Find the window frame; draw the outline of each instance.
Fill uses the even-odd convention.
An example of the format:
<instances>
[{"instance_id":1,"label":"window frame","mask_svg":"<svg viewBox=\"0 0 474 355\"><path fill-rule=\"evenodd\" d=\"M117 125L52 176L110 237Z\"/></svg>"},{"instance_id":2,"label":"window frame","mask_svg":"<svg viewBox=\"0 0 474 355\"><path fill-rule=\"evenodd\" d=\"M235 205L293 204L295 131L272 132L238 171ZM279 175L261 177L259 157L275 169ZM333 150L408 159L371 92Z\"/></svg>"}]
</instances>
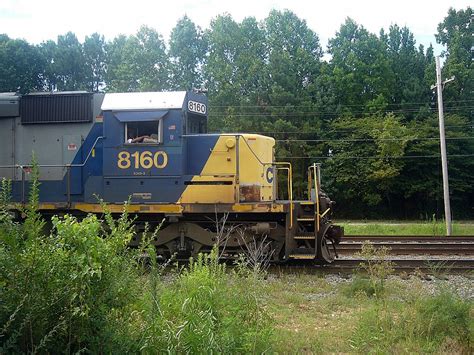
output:
<instances>
[{"instance_id":1,"label":"window frame","mask_svg":"<svg viewBox=\"0 0 474 355\"><path fill-rule=\"evenodd\" d=\"M157 130L158 138L158 142L154 143L150 142L139 142L131 143L133 142L128 142L128 124L139 124L142 122L151 122L149 121L142 121L124 122L125 126L124 133L124 145L129 145L133 146L140 145L140 146L147 145L155 146L164 144L163 143L163 118L161 118L157 120L158 126L158 132Z\"/></svg>"}]
</instances>

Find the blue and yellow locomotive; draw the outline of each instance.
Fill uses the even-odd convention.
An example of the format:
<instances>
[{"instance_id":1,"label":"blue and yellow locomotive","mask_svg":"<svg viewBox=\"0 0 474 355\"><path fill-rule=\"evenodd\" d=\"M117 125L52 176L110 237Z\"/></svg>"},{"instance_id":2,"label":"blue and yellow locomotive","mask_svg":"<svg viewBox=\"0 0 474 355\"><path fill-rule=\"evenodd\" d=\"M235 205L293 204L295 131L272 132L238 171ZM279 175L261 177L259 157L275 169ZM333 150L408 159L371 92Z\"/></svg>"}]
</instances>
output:
<instances>
[{"instance_id":1,"label":"blue and yellow locomotive","mask_svg":"<svg viewBox=\"0 0 474 355\"><path fill-rule=\"evenodd\" d=\"M208 101L205 95L195 91L176 92L121 93L97 94L78 92L31 94L20 97L12 94L0 94L0 175L13 181L13 201L19 204L26 203L30 178L30 162L34 151L40 172L40 211L45 214L70 213L75 214L102 213L101 198L113 213L122 212L124 202L130 200L129 212L136 215L138 229L145 221L154 226L164 221L154 243L159 254L166 258L174 254L185 257L211 249L216 242L225 248L224 253L230 257L237 255L249 240L263 241L274 260L307 259L331 263L335 255L335 246L343 235L343 229L331 223L332 202L320 189L319 166L315 164L308 168L308 201L293 200L291 163L274 161L274 138L253 134L207 134ZM278 196L278 176L284 176L288 184L285 196Z\"/></svg>"}]
</instances>

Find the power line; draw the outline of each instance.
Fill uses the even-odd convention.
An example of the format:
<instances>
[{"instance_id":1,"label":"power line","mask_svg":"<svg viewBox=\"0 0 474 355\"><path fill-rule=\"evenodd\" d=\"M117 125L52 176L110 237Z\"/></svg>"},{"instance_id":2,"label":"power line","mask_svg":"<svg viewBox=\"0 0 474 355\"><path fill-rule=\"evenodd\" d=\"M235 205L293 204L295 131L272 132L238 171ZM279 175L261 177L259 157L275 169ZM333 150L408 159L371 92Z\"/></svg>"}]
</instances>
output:
<instances>
[{"instance_id":1,"label":"power line","mask_svg":"<svg viewBox=\"0 0 474 355\"><path fill-rule=\"evenodd\" d=\"M243 118L252 119L262 119L267 118L273 119L277 118L292 119L303 119L307 118L322 119L335 119L344 117L344 113L328 112L295 112L289 113L280 112L276 113L256 113L234 114L217 114L209 113L209 119L230 119L228 118L237 119ZM397 116L400 116L410 114L416 114L420 112L418 110L408 111L410 110L400 111L385 110L387 111L378 111L383 115L392 113ZM351 116L347 118L357 119L364 118L368 111L360 111L358 112L350 112ZM465 108L460 108L452 109L446 108L445 112L452 114L462 112ZM429 109L428 114L436 114L436 109ZM467 109L471 112L474 112L474 106Z\"/></svg>"},{"instance_id":2,"label":"power line","mask_svg":"<svg viewBox=\"0 0 474 355\"><path fill-rule=\"evenodd\" d=\"M250 134L268 134L266 135L275 134L285 134L300 135L307 134L311 135L320 134L320 132L312 132L290 131L239 131L239 133ZM328 129L323 129L324 133L335 133L340 132L344 133L348 132L352 133L355 130L351 128L346 128L336 129L330 128ZM474 128L474 122L470 123L461 125L450 125L444 127L446 128ZM376 129L379 131L399 131L401 128L385 128L383 129ZM229 133L224 131L216 131L212 133ZM432 127L428 127L426 128L439 129L434 126ZM409 129L411 128L406 128Z\"/></svg>"},{"instance_id":3,"label":"power line","mask_svg":"<svg viewBox=\"0 0 474 355\"><path fill-rule=\"evenodd\" d=\"M442 155L424 155L402 156L343 156L339 156L335 155L336 156L294 156L276 157L280 160L289 159L332 159L336 160L345 159L343 160L349 159L360 160L383 159L439 159ZM448 158L455 158L474 157L474 154L455 154L451 155L448 155Z\"/></svg>"},{"instance_id":4,"label":"power line","mask_svg":"<svg viewBox=\"0 0 474 355\"><path fill-rule=\"evenodd\" d=\"M257 112L235 113L225 114L227 113L220 113L218 114L210 112L208 117L219 118L223 118L231 116L234 117L268 117L282 115L280 116L293 117L322 116L331 117L341 116L341 113L335 112L332 113L320 111L308 111L306 112ZM419 113L419 108L415 109L407 109L385 110L381 110L378 112L385 113L393 113L397 114L408 113ZM445 108L445 111L450 112L457 112L465 110L473 110L474 106L464 106L460 107ZM367 110L363 111L351 111L351 114L357 115L358 114L363 114L367 113ZM438 110L435 108L426 108L431 112L435 112Z\"/></svg>"},{"instance_id":5,"label":"power line","mask_svg":"<svg viewBox=\"0 0 474 355\"><path fill-rule=\"evenodd\" d=\"M305 105L211 105L208 109L221 108L311 108L311 106ZM429 105L431 102L414 102L394 103L390 103L386 106L392 106L415 105ZM332 104L341 108L348 107L366 107L366 104L346 104L344 105ZM474 100L454 100L445 102L445 104L449 104L469 102L474 102Z\"/></svg>"},{"instance_id":6,"label":"power line","mask_svg":"<svg viewBox=\"0 0 474 355\"><path fill-rule=\"evenodd\" d=\"M390 141L425 141L434 140L438 141L441 139L438 137L428 137L426 138L392 138L370 139L277 139L276 142L316 142L314 143L321 142L319 143L326 142L367 142ZM474 139L474 137L470 136L468 137L456 137L446 138L446 140L469 140Z\"/></svg>"}]
</instances>

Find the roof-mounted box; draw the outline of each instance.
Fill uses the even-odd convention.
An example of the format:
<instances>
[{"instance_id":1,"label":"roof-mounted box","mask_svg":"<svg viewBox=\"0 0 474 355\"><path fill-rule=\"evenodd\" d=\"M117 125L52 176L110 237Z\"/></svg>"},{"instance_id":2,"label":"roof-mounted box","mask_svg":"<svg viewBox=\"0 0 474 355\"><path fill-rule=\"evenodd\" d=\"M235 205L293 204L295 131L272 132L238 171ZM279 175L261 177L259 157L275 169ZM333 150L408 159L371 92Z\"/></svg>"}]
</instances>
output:
<instances>
[{"instance_id":1,"label":"roof-mounted box","mask_svg":"<svg viewBox=\"0 0 474 355\"><path fill-rule=\"evenodd\" d=\"M60 93L45 93L31 94L23 96L20 103L21 124L27 124L56 123L77 123L92 122L93 116L93 94L85 92L62 92Z\"/></svg>"}]
</instances>

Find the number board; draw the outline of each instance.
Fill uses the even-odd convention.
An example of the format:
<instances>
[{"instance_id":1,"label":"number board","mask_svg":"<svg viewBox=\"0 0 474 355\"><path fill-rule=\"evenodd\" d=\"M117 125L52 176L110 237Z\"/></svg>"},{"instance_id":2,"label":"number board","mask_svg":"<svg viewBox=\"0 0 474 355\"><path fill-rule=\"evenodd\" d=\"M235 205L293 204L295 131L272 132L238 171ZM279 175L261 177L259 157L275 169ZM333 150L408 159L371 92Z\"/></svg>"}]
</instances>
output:
<instances>
[{"instance_id":1,"label":"number board","mask_svg":"<svg viewBox=\"0 0 474 355\"><path fill-rule=\"evenodd\" d=\"M168 163L168 155L163 151L158 151L154 153L149 151L137 152L131 153L127 151L120 151L117 156L117 164L118 168L123 169L148 169L153 168L162 169L166 167Z\"/></svg>"},{"instance_id":2,"label":"number board","mask_svg":"<svg viewBox=\"0 0 474 355\"><path fill-rule=\"evenodd\" d=\"M190 100L189 102L188 100L188 110L191 112L193 112L205 115L207 111L207 108L205 104L198 102Z\"/></svg>"}]
</instances>

